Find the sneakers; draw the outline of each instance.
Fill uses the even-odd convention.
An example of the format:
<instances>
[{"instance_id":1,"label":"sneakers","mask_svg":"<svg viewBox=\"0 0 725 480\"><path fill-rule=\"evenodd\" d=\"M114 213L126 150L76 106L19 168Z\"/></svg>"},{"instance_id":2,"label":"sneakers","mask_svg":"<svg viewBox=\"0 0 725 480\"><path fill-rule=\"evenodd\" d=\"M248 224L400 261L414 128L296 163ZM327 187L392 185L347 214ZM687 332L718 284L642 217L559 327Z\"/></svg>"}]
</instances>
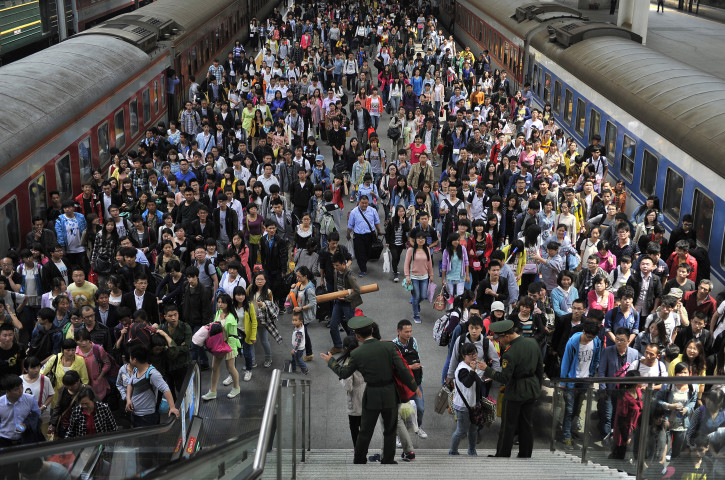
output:
<instances>
[{"instance_id":1,"label":"sneakers","mask_svg":"<svg viewBox=\"0 0 725 480\"><path fill-rule=\"evenodd\" d=\"M428 434L421 428L419 426L417 433L418 437L419 437L422 439L426 439L428 438Z\"/></svg>"},{"instance_id":2,"label":"sneakers","mask_svg":"<svg viewBox=\"0 0 725 480\"><path fill-rule=\"evenodd\" d=\"M256 361L253 361L252 366L252 368L257 368L257 366L258 366Z\"/></svg>"},{"instance_id":3,"label":"sneakers","mask_svg":"<svg viewBox=\"0 0 725 480\"><path fill-rule=\"evenodd\" d=\"M270 359L266 360L265 359L263 366L266 368L270 368L272 365L272 360Z\"/></svg>"},{"instance_id":4,"label":"sneakers","mask_svg":"<svg viewBox=\"0 0 725 480\"><path fill-rule=\"evenodd\" d=\"M421 320L419 316L414 316L414 323L419 324L421 323Z\"/></svg>"},{"instance_id":5,"label":"sneakers","mask_svg":"<svg viewBox=\"0 0 725 480\"><path fill-rule=\"evenodd\" d=\"M415 453L413 452L405 453L404 451L401 455L401 459L404 461L409 462L415 460Z\"/></svg>"},{"instance_id":6,"label":"sneakers","mask_svg":"<svg viewBox=\"0 0 725 480\"><path fill-rule=\"evenodd\" d=\"M227 397L231 399L237 397L240 393L241 389L239 388L233 388L227 395Z\"/></svg>"},{"instance_id":7,"label":"sneakers","mask_svg":"<svg viewBox=\"0 0 725 480\"><path fill-rule=\"evenodd\" d=\"M305 369L307 370L303 370L300 372L304 375L309 375L309 369Z\"/></svg>"},{"instance_id":8,"label":"sneakers","mask_svg":"<svg viewBox=\"0 0 725 480\"><path fill-rule=\"evenodd\" d=\"M332 355L340 353L344 350L343 349L339 347L334 347L329 350L329 353Z\"/></svg>"},{"instance_id":9,"label":"sneakers","mask_svg":"<svg viewBox=\"0 0 725 480\"><path fill-rule=\"evenodd\" d=\"M396 283L400 282L399 281L399 276L396 274L395 273L393 280Z\"/></svg>"},{"instance_id":10,"label":"sneakers","mask_svg":"<svg viewBox=\"0 0 725 480\"><path fill-rule=\"evenodd\" d=\"M252 372L250 369L249 371L245 371L243 375L243 381L247 382L251 380L252 376Z\"/></svg>"},{"instance_id":11,"label":"sneakers","mask_svg":"<svg viewBox=\"0 0 725 480\"><path fill-rule=\"evenodd\" d=\"M573 446L573 444L572 439L568 439L564 441L565 449L567 451L568 451L572 450Z\"/></svg>"},{"instance_id":12,"label":"sneakers","mask_svg":"<svg viewBox=\"0 0 725 480\"><path fill-rule=\"evenodd\" d=\"M222 382L224 386L228 386L232 384L233 382L232 376L230 375L228 375L227 378L225 378L223 382Z\"/></svg>"},{"instance_id":13,"label":"sneakers","mask_svg":"<svg viewBox=\"0 0 725 480\"><path fill-rule=\"evenodd\" d=\"M360 272L359 275L359 277L365 277L367 273L368 272Z\"/></svg>"},{"instance_id":14,"label":"sneakers","mask_svg":"<svg viewBox=\"0 0 725 480\"><path fill-rule=\"evenodd\" d=\"M373 462L380 462L381 460L381 454L378 453L368 457L368 461Z\"/></svg>"},{"instance_id":15,"label":"sneakers","mask_svg":"<svg viewBox=\"0 0 725 480\"><path fill-rule=\"evenodd\" d=\"M396 448L402 448L402 444L400 440L400 437L396 435Z\"/></svg>"},{"instance_id":16,"label":"sneakers","mask_svg":"<svg viewBox=\"0 0 725 480\"><path fill-rule=\"evenodd\" d=\"M217 398L217 394L218 393L210 391L203 395L202 394L202 399L205 401L215 400Z\"/></svg>"},{"instance_id":17,"label":"sneakers","mask_svg":"<svg viewBox=\"0 0 725 480\"><path fill-rule=\"evenodd\" d=\"M314 359L314 355L306 355L308 356L304 356L303 359L306 362L313 361Z\"/></svg>"}]
</instances>

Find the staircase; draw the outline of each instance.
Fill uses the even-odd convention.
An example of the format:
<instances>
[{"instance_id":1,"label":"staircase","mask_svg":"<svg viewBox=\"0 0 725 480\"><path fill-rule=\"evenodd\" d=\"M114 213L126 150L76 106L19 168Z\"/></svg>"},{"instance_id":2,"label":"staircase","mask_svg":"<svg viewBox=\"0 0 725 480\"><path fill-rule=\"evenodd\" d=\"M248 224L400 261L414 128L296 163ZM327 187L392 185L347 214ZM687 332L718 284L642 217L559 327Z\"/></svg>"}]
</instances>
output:
<instances>
[{"instance_id":1,"label":"staircase","mask_svg":"<svg viewBox=\"0 0 725 480\"><path fill-rule=\"evenodd\" d=\"M460 456L451 457L445 449L417 450L415 460L411 462L404 462L397 458L398 465L382 465L376 462L363 465L352 464L352 449L311 450L307 455L305 463L298 463L296 475L297 480L352 479L376 480L381 479L408 480L466 478L477 478L484 473L487 478L528 478L566 480L582 480L618 479L630 478L627 474L596 464L583 465L578 457L560 452L553 452L544 449L534 450L532 459L519 459L515 457L508 459L486 457L495 452L487 450L478 450L479 457L467 457L464 443ZM292 479L291 454L290 450L283 450L281 479ZM263 479L276 479L276 452L267 456ZM301 460L301 452L297 452L297 461ZM378 452L371 449L370 454Z\"/></svg>"}]
</instances>

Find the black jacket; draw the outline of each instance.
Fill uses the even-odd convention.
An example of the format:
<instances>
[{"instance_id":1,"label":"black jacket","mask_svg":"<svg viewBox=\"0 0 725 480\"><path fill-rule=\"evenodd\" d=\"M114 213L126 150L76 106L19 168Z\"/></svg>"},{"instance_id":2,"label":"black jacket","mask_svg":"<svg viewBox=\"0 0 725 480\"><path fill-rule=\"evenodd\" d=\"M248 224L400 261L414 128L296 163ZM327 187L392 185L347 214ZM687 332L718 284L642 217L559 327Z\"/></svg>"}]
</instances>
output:
<instances>
[{"instance_id":1,"label":"black jacket","mask_svg":"<svg viewBox=\"0 0 725 480\"><path fill-rule=\"evenodd\" d=\"M142 308L147 314L148 322L151 325L158 323L159 319L157 299L149 287L146 292L143 299ZM138 311L136 304L134 291L132 291L123 295L120 306L127 307L133 312Z\"/></svg>"},{"instance_id":2,"label":"black jacket","mask_svg":"<svg viewBox=\"0 0 725 480\"><path fill-rule=\"evenodd\" d=\"M359 116L357 110L353 108L350 116L353 127L353 129L357 131L362 130L367 131L372 124L371 117L369 112L366 108L362 107L363 117L363 124L361 125L359 120Z\"/></svg>"},{"instance_id":3,"label":"black jacket","mask_svg":"<svg viewBox=\"0 0 725 480\"><path fill-rule=\"evenodd\" d=\"M117 307L114 305L109 305L108 313L106 322L105 326L111 331L118 325L119 321L117 314ZM102 325L103 323L99 311L99 307L94 307L96 323Z\"/></svg>"},{"instance_id":4,"label":"black jacket","mask_svg":"<svg viewBox=\"0 0 725 480\"><path fill-rule=\"evenodd\" d=\"M662 295L662 283L660 277L652 273L652 277L650 280L650 285L646 295L643 308L640 314L640 331L643 329L646 318L654 309L655 300L660 298ZM642 278L640 273L636 272L631 275L626 284L634 289L634 299L633 304L635 306L639 297L642 284Z\"/></svg>"},{"instance_id":5,"label":"black jacket","mask_svg":"<svg viewBox=\"0 0 725 480\"><path fill-rule=\"evenodd\" d=\"M237 211L227 207L225 221L225 227L227 235L230 239L239 228ZM212 220L214 228L213 231L213 238L219 239L221 227L220 218L220 209L216 208L212 213Z\"/></svg>"},{"instance_id":6,"label":"black jacket","mask_svg":"<svg viewBox=\"0 0 725 480\"><path fill-rule=\"evenodd\" d=\"M36 240L35 233L34 229L29 232L26 236L26 245L29 249L31 245L37 241L41 246L42 251L45 255L49 256L57 242L57 238L54 230L44 228L41 232L40 238Z\"/></svg>"},{"instance_id":7,"label":"black jacket","mask_svg":"<svg viewBox=\"0 0 725 480\"><path fill-rule=\"evenodd\" d=\"M193 328L206 324L212 320L212 294L211 290L200 283L195 289L191 288L188 281L184 288L184 293L182 303L182 320Z\"/></svg>"},{"instance_id":8,"label":"black jacket","mask_svg":"<svg viewBox=\"0 0 725 480\"><path fill-rule=\"evenodd\" d=\"M497 291L499 297L494 297L485 293L486 288L491 288L491 283L489 278L485 278L478 284L476 296L476 304L482 312L490 313L492 303L495 301L500 301L507 305L509 300L508 282L504 278L500 277L499 279Z\"/></svg>"},{"instance_id":9,"label":"black jacket","mask_svg":"<svg viewBox=\"0 0 725 480\"><path fill-rule=\"evenodd\" d=\"M313 186L310 180L308 178L305 182L304 186L300 184L299 179L291 183L290 187L291 203L297 208L302 208L306 210L310 199L314 195Z\"/></svg>"},{"instance_id":10,"label":"black jacket","mask_svg":"<svg viewBox=\"0 0 725 480\"><path fill-rule=\"evenodd\" d=\"M287 242L280 237L275 235L274 240L270 246L270 238L266 235L263 235L260 241L260 248L262 263L265 270L269 274L275 274L280 275L284 272L286 272L288 267L287 262Z\"/></svg>"}]
</instances>

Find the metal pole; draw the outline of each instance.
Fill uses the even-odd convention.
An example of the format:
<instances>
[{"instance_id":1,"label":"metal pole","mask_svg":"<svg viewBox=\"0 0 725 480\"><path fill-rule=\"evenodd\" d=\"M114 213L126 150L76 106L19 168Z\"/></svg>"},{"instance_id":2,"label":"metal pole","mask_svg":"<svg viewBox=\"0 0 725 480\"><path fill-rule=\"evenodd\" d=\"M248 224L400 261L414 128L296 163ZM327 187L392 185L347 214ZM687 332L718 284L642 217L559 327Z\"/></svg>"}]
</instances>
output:
<instances>
[{"instance_id":1,"label":"metal pole","mask_svg":"<svg viewBox=\"0 0 725 480\"><path fill-rule=\"evenodd\" d=\"M277 479L282 480L282 422L283 404L281 392L281 388L278 388L277 399L277 463Z\"/></svg>"},{"instance_id":2,"label":"metal pole","mask_svg":"<svg viewBox=\"0 0 725 480\"><path fill-rule=\"evenodd\" d=\"M558 399L560 391L558 382L554 386L554 390L552 400L552 420L550 440L550 451L553 452L555 451L555 441L557 422L556 414L557 414Z\"/></svg>"},{"instance_id":3,"label":"metal pole","mask_svg":"<svg viewBox=\"0 0 725 480\"><path fill-rule=\"evenodd\" d=\"M306 415L306 401L307 393L306 391L307 385L303 384L301 389L302 399L301 403L302 409L302 456L301 461L304 463L306 460L306 432L307 428Z\"/></svg>"},{"instance_id":4,"label":"metal pole","mask_svg":"<svg viewBox=\"0 0 725 480\"><path fill-rule=\"evenodd\" d=\"M582 450L582 456L581 463L586 465L587 461L588 444L590 439L590 421L593 397L593 390L594 384L590 382L587 386L586 399L587 404L585 416L584 429L583 443Z\"/></svg>"},{"instance_id":5,"label":"metal pole","mask_svg":"<svg viewBox=\"0 0 725 480\"><path fill-rule=\"evenodd\" d=\"M60 42L64 41L68 37L67 31L67 27L66 22L67 18L65 4L65 0L56 0L56 4L58 24L58 33Z\"/></svg>"},{"instance_id":6,"label":"metal pole","mask_svg":"<svg viewBox=\"0 0 725 480\"><path fill-rule=\"evenodd\" d=\"M637 432L637 436L639 443L637 446L636 471L636 476L637 480L642 480L644 477L644 464L646 453L647 435L649 428L652 399L654 392L652 383L649 383L645 392L645 395L642 414L640 417L640 423Z\"/></svg>"},{"instance_id":7,"label":"metal pole","mask_svg":"<svg viewBox=\"0 0 725 480\"><path fill-rule=\"evenodd\" d=\"M292 474L291 478L294 480L296 479L296 462L297 454L296 456L297 438L297 400L298 402L297 394L298 382L295 380L293 380L292 405Z\"/></svg>"},{"instance_id":8,"label":"metal pole","mask_svg":"<svg viewBox=\"0 0 725 480\"><path fill-rule=\"evenodd\" d=\"M307 432L308 438L307 447L308 445L308 452L311 448L311 406L311 381L308 381L307 386L308 390L307 407L307 411L308 421L309 427Z\"/></svg>"}]
</instances>

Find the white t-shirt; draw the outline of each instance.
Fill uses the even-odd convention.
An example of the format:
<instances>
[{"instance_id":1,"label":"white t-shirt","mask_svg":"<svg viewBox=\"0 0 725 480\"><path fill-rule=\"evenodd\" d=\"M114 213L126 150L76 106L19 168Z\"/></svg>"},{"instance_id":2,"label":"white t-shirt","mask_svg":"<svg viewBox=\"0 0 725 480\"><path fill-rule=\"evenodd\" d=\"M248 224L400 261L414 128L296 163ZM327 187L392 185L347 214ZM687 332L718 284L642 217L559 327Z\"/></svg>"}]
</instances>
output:
<instances>
[{"instance_id":1,"label":"white t-shirt","mask_svg":"<svg viewBox=\"0 0 725 480\"><path fill-rule=\"evenodd\" d=\"M31 395L35 398L39 405L43 405L49 397L55 394L51 381L44 375L40 375L35 381L31 383L27 381L24 375L21 378L23 382L23 393ZM44 422L50 419L50 410L47 409L42 413L41 418ZM40 394L41 388L41 378L43 382L43 391L42 398Z\"/></svg>"},{"instance_id":2,"label":"white t-shirt","mask_svg":"<svg viewBox=\"0 0 725 480\"><path fill-rule=\"evenodd\" d=\"M79 227L79 223L75 217L70 219L66 217L65 223L66 235L66 241L67 245L66 249L68 253L78 253L83 251L81 240L82 234Z\"/></svg>"},{"instance_id":3,"label":"white t-shirt","mask_svg":"<svg viewBox=\"0 0 725 480\"><path fill-rule=\"evenodd\" d=\"M641 360L636 360L638 361L633 362L628 371L636 370L638 371L642 377L659 377L668 375L666 367L662 361L658 361L651 367L644 364Z\"/></svg>"},{"instance_id":4,"label":"white t-shirt","mask_svg":"<svg viewBox=\"0 0 725 480\"><path fill-rule=\"evenodd\" d=\"M576 377L579 378L588 378L590 375L590 367L593 356L594 348L594 343L593 341L586 344L579 344L578 359Z\"/></svg>"},{"instance_id":5,"label":"white t-shirt","mask_svg":"<svg viewBox=\"0 0 725 480\"><path fill-rule=\"evenodd\" d=\"M56 263L54 262L55 265L58 269L64 280L67 286L69 284L68 271L68 270L63 261L62 262L62 259L60 263Z\"/></svg>"}]
</instances>

